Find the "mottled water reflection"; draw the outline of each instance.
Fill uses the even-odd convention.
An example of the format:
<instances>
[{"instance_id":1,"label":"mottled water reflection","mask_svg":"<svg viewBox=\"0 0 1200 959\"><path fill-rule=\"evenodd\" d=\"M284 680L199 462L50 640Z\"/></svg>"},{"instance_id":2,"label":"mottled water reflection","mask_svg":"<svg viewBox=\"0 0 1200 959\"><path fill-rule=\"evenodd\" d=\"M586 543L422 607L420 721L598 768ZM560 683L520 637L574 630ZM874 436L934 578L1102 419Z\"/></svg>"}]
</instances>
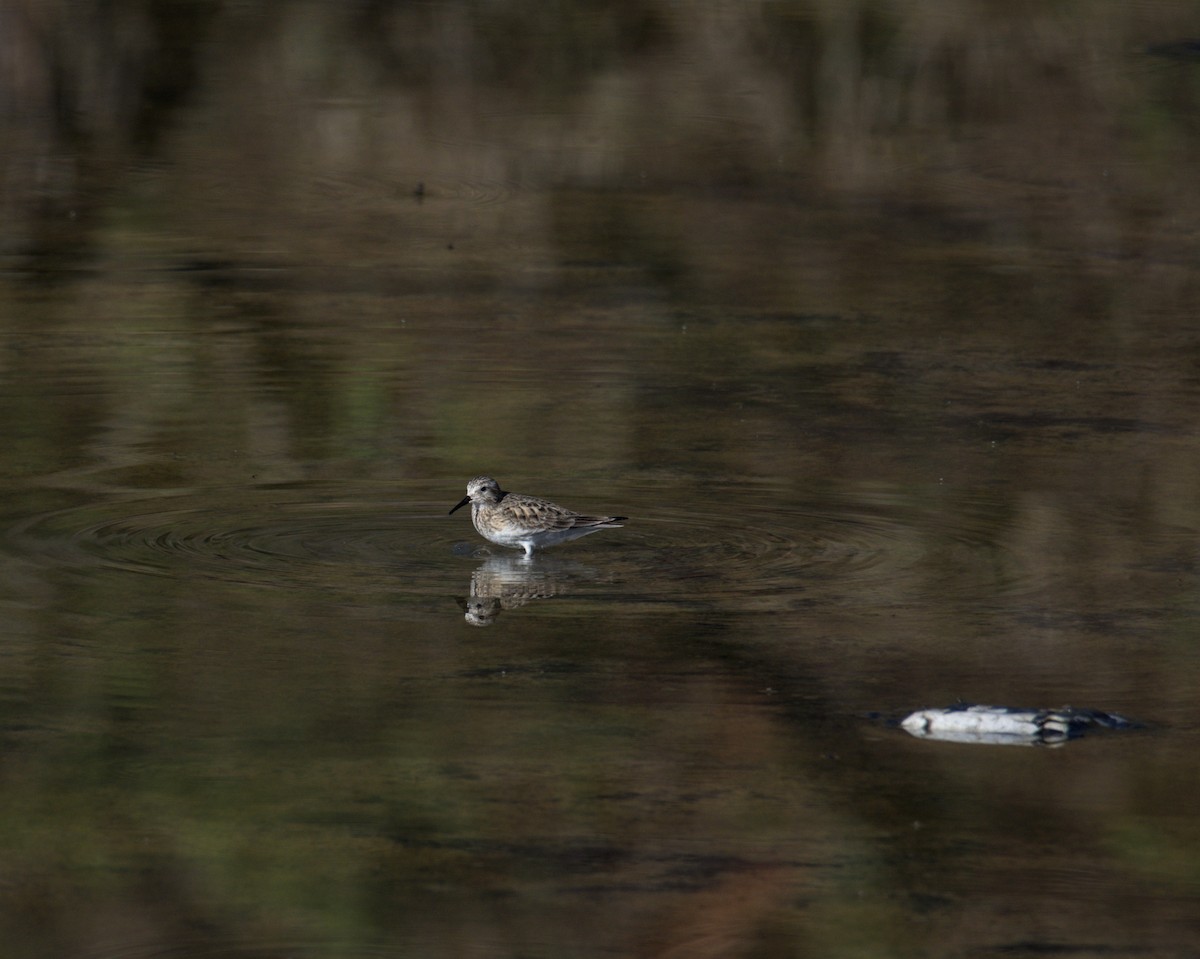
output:
<instances>
[{"instance_id":1,"label":"mottled water reflection","mask_svg":"<svg viewBox=\"0 0 1200 959\"><path fill-rule=\"evenodd\" d=\"M22 957L421 956L1193 955L1197 934L1200 844L1188 810L1196 792L1200 507L1196 81L1192 4L1068 5L632 2L553 6L503 3L0 4L0 605L0 942ZM526 559L488 548L445 511L478 472L631 517L624 527ZM920 741L878 719L963 701L1115 711L1147 723L1049 751Z\"/></svg>"}]
</instances>

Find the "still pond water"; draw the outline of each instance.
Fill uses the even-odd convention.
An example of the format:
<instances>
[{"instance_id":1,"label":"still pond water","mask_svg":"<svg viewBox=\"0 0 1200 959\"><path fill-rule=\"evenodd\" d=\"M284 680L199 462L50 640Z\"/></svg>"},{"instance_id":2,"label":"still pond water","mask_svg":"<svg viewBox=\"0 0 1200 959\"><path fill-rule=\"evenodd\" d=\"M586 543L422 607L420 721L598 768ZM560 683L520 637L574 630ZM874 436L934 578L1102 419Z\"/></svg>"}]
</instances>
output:
<instances>
[{"instance_id":1,"label":"still pond water","mask_svg":"<svg viewBox=\"0 0 1200 959\"><path fill-rule=\"evenodd\" d=\"M49 3L7 15L12 58L0 73L6 143L0 230L0 934L7 956L95 959L341 957L1193 956L1200 935L1200 324L1200 67L1183 2L1000 12L987 4L662 4L646 1L576 10L512 4L131 5L125 21ZM1114 710L1146 725L1049 747L968 745L915 739L891 722L913 710L962 702ZM628 515L627 525L525 559L482 541L455 505L476 473L585 512Z\"/></svg>"}]
</instances>

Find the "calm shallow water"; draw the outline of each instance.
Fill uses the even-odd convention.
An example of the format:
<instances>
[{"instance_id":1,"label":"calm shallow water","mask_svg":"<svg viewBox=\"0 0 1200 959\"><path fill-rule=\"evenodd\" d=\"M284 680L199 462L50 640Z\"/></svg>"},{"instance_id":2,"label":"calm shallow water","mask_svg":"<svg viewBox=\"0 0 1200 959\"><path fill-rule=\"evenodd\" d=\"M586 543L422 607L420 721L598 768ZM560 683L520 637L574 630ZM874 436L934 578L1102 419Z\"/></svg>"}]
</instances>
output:
<instances>
[{"instance_id":1,"label":"calm shallow water","mask_svg":"<svg viewBox=\"0 0 1200 959\"><path fill-rule=\"evenodd\" d=\"M1197 817L1200 555L1194 66L1184 45L1161 57L1144 50L1183 37L1191 7L1163 2L1105 18L1001 19L978 31L932 2L910 12L761 8L638 6L532 23L467 6L231 8L130 34L123 48L101 29L74 70L124 51L126 80L79 114L93 139L75 142L51 109L37 110L38 58L3 74L9 143L0 234L0 559L1 935L18 956L122 957L415 956L1193 955L1200 925ZM918 742L885 720L958 701L1113 709L1147 726L1043 749ZM484 544L454 505L475 473L576 508L629 515L629 524L526 560ZM75 37L48 5L28 36ZM178 99L165 96L161 57L177 63Z\"/></svg>"}]
</instances>

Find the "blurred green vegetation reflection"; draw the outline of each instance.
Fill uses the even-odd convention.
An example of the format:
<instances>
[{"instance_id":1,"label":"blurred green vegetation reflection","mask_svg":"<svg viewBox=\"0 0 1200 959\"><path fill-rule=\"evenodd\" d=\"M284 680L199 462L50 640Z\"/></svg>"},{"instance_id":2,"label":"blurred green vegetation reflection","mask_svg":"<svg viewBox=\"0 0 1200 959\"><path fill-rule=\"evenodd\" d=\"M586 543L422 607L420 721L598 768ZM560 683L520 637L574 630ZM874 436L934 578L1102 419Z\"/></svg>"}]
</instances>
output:
<instances>
[{"instance_id":1,"label":"blurred green vegetation reflection","mask_svg":"<svg viewBox=\"0 0 1200 959\"><path fill-rule=\"evenodd\" d=\"M1198 573L1197 105L1200 83L1193 4L604 0L594 3L7 0L0 11L0 828L0 938L16 956L656 956L1194 954L1200 850L1195 820ZM918 743L870 717L962 698L1120 710L1151 723L1149 732L1046 749L975 750ZM511 488L632 516L621 534L531 567L489 563L464 516L446 517L468 477L486 469ZM488 630L467 625L462 597L496 602Z\"/></svg>"}]
</instances>

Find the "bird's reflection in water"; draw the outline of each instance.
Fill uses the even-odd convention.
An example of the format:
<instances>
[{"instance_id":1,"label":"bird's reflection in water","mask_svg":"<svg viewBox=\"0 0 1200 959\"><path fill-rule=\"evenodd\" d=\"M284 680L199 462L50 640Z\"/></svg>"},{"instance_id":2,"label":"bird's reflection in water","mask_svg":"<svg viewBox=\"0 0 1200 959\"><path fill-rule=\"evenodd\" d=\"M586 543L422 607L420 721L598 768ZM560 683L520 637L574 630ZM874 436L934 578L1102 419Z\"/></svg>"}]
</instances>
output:
<instances>
[{"instance_id":1,"label":"bird's reflection in water","mask_svg":"<svg viewBox=\"0 0 1200 959\"><path fill-rule=\"evenodd\" d=\"M490 626L502 612L524 606L532 601L565 594L581 582L594 580L599 577L595 569L573 562L536 555L532 556L494 556L487 559L471 576L469 596L457 599L468 623L478 626Z\"/></svg>"}]
</instances>

